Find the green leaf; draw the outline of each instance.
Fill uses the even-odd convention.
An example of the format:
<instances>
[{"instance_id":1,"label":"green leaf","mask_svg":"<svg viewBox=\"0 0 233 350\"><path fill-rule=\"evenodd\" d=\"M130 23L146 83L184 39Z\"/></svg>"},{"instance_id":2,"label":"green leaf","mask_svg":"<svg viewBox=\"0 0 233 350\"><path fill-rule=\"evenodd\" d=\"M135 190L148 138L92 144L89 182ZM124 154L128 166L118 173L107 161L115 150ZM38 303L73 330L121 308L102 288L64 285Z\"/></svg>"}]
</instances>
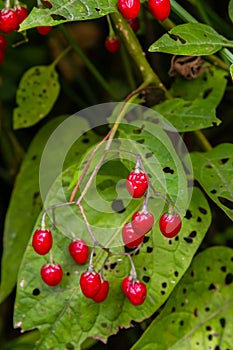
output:
<instances>
[{"instance_id":1,"label":"green leaf","mask_svg":"<svg viewBox=\"0 0 233 350\"><path fill-rule=\"evenodd\" d=\"M205 24L197 23L184 23L176 26L170 30L159 39L150 46L149 49L150 52L161 52L168 53L176 55L192 55L190 56L208 55L212 54L220 50L224 46L233 47L233 41L229 41L224 37L216 32L213 28Z\"/></svg>"},{"instance_id":2,"label":"green leaf","mask_svg":"<svg viewBox=\"0 0 233 350\"><path fill-rule=\"evenodd\" d=\"M233 211L232 207L233 199L232 166L233 158L233 144L220 144L211 150L207 152L195 152L191 154L191 158L193 163L194 176L201 185L211 199L233 220Z\"/></svg>"},{"instance_id":3,"label":"green leaf","mask_svg":"<svg viewBox=\"0 0 233 350\"><path fill-rule=\"evenodd\" d=\"M22 76L17 92L16 97L16 101L18 105L14 110L13 119L14 129L18 129L22 128L29 127L35 124L45 117L50 111L54 105L56 101L60 91L60 87L58 79L58 75L53 64L47 66L35 66L31 68Z\"/></svg>"},{"instance_id":4,"label":"green leaf","mask_svg":"<svg viewBox=\"0 0 233 350\"><path fill-rule=\"evenodd\" d=\"M233 81L233 64L231 64L230 67L230 72L231 78Z\"/></svg>"},{"instance_id":5,"label":"green leaf","mask_svg":"<svg viewBox=\"0 0 233 350\"><path fill-rule=\"evenodd\" d=\"M179 284L174 291L161 313L152 323L145 332L141 338L130 350L154 350L169 349L173 350L194 349L232 349L233 345L232 337L233 317L233 276L232 272L233 266L233 250L226 247L212 247L197 255L189 269Z\"/></svg>"},{"instance_id":6,"label":"green leaf","mask_svg":"<svg viewBox=\"0 0 233 350\"><path fill-rule=\"evenodd\" d=\"M76 206L66 206L56 211L56 226L53 230L54 243L53 256L54 260L62 265L64 272L64 278L59 286L52 288L45 285L40 279L40 267L48 261L48 257L36 255L30 243L28 246L19 273L14 317L15 325L25 330L36 328L40 329L41 337L37 345L37 350L53 348L57 350L64 350L68 343L75 350L80 349L83 342L89 337L96 337L104 342L112 334L116 333L119 327L130 327L132 320L139 322L153 314L165 301L188 267L210 224L211 214L207 201L199 189L194 189L193 195L187 215L183 219L182 230L177 238L168 240L159 233L158 222L148 236L148 241L144 244L139 253L133 257L137 271L139 279L146 282L148 289L148 296L143 306L135 307L127 301L121 291L121 280L131 271L127 258L120 255L114 256L105 261L106 255L102 250L96 248L96 255L94 259L94 266L97 271L103 263L105 267L103 271L104 277L110 282L110 291L107 300L101 304L97 304L90 299L85 298L80 291L79 284L80 274L87 269L87 265L81 266L76 265L69 255L67 247L74 235L87 241L91 241L84 223L81 219ZM132 200L122 211L103 212L100 205L96 207L89 206L89 202L84 201L85 211L94 233L101 242L115 251L124 251L121 239L121 228L124 222L130 219L133 213L142 203L136 200ZM56 180L47 197L46 207L63 202L70 194L69 186L78 164L64 171L63 176ZM114 170L117 178L121 177L120 169L127 173L124 168L119 168L120 161L113 160L103 171L98 182L99 186L106 178L101 181L102 175ZM149 202L149 208L154 214L161 209L161 200L152 197ZM110 184L106 190L105 195L109 191L108 199L114 186ZM41 214L36 224L35 229L41 225ZM156 166L153 171L158 171Z\"/></svg>"},{"instance_id":7,"label":"green leaf","mask_svg":"<svg viewBox=\"0 0 233 350\"><path fill-rule=\"evenodd\" d=\"M66 116L61 116L52 120L43 127L36 135L31 144L25 157L15 183L5 222L3 243L4 245L1 268L0 302L2 302L11 292L15 286L19 267L33 227L37 217L42 208L42 203L39 182L39 173L41 158L48 140L53 131L65 120ZM50 149L51 155L50 166L46 166L46 176L48 181L55 176L59 176L51 159L63 156L63 148L68 144L69 146L72 138L79 140L70 149L65 160L64 169L77 159L81 158L85 150L99 139L97 135L91 131L82 136L83 130L89 130L89 124L79 116L77 122L77 128L69 129L69 131L63 127L64 133L63 138L60 138L60 144L54 149Z\"/></svg>"},{"instance_id":8,"label":"green leaf","mask_svg":"<svg viewBox=\"0 0 233 350\"><path fill-rule=\"evenodd\" d=\"M228 6L228 12L230 20L233 22L233 0L230 0Z\"/></svg>"},{"instance_id":9,"label":"green leaf","mask_svg":"<svg viewBox=\"0 0 233 350\"><path fill-rule=\"evenodd\" d=\"M20 31L26 30L38 26L54 26L66 22L87 20L100 18L110 13L117 11L116 0L100 0L96 1L90 0L86 1L80 0L75 1L71 0L55 0L51 9L41 9L34 7L27 18L20 26Z\"/></svg>"},{"instance_id":10,"label":"green leaf","mask_svg":"<svg viewBox=\"0 0 233 350\"><path fill-rule=\"evenodd\" d=\"M200 76L192 81L181 78L176 78L171 88L171 94L176 98L165 101L152 108L160 113L180 132L191 131L209 127L220 124L220 120L216 116L216 109L224 94L227 82L226 77L226 72L220 69L210 66L209 69Z\"/></svg>"}]
</instances>

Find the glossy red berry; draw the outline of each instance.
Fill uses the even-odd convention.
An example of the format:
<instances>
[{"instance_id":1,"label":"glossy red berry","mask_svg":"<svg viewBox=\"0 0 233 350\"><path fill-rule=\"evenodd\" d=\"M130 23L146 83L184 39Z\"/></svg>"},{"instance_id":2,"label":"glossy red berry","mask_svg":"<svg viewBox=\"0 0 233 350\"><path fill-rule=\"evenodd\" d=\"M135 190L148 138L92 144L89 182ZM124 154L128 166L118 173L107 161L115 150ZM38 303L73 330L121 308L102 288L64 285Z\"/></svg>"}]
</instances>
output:
<instances>
[{"instance_id":1,"label":"glossy red berry","mask_svg":"<svg viewBox=\"0 0 233 350\"><path fill-rule=\"evenodd\" d=\"M131 249L138 247L143 241L144 237L144 235L138 235L134 230L132 226L132 225L131 221L130 223L126 223L123 227L122 232L122 239L126 247L130 248Z\"/></svg>"},{"instance_id":2,"label":"glossy red berry","mask_svg":"<svg viewBox=\"0 0 233 350\"><path fill-rule=\"evenodd\" d=\"M42 35L46 35L52 30L52 26L39 26L36 28L38 33Z\"/></svg>"},{"instance_id":3,"label":"glossy red berry","mask_svg":"<svg viewBox=\"0 0 233 350\"><path fill-rule=\"evenodd\" d=\"M100 290L101 288L101 279L99 274L93 271L82 272L80 279L80 285L82 292L87 298L91 298L95 297Z\"/></svg>"},{"instance_id":4,"label":"glossy red berry","mask_svg":"<svg viewBox=\"0 0 233 350\"><path fill-rule=\"evenodd\" d=\"M140 11L140 0L118 0L118 9L121 13L124 18L127 19L133 19L137 17Z\"/></svg>"},{"instance_id":5,"label":"glossy red berry","mask_svg":"<svg viewBox=\"0 0 233 350\"><path fill-rule=\"evenodd\" d=\"M0 31L4 33L8 34L14 31L19 29L19 25L18 18L16 11L14 9L10 9L6 10L7 9L2 9L0 12Z\"/></svg>"},{"instance_id":6,"label":"glossy red berry","mask_svg":"<svg viewBox=\"0 0 233 350\"><path fill-rule=\"evenodd\" d=\"M132 278L129 276L125 277L122 281L122 290L125 296L126 295L127 297L129 289L129 288L132 283Z\"/></svg>"},{"instance_id":7,"label":"glossy red berry","mask_svg":"<svg viewBox=\"0 0 233 350\"><path fill-rule=\"evenodd\" d=\"M143 282L137 281L130 283L130 285L127 294L128 300L129 298L130 303L136 306L143 304L143 303L145 300L147 294L147 290L146 286Z\"/></svg>"},{"instance_id":8,"label":"glossy red berry","mask_svg":"<svg viewBox=\"0 0 233 350\"><path fill-rule=\"evenodd\" d=\"M178 234L181 228L182 224L182 223L181 219L179 215L175 213L174 214L164 213L161 217L159 222L160 230L163 235L168 238L172 238Z\"/></svg>"},{"instance_id":9,"label":"glossy red berry","mask_svg":"<svg viewBox=\"0 0 233 350\"><path fill-rule=\"evenodd\" d=\"M154 217L150 212L142 210L142 211L137 212L133 215L132 220L132 226L134 231L139 235L144 235L149 232L152 228L154 224Z\"/></svg>"},{"instance_id":10,"label":"glossy red berry","mask_svg":"<svg viewBox=\"0 0 233 350\"><path fill-rule=\"evenodd\" d=\"M47 229L39 229L34 232L32 241L32 245L34 249L38 254L43 255L47 254L50 250L52 246L53 240L51 231Z\"/></svg>"},{"instance_id":11,"label":"glossy red berry","mask_svg":"<svg viewBox=\"0 0 233 350\"><path fill-rule=\"evenodd\" d=\"M140 21L138 17L135 17L137 18L127 20L128 24L130 25L132 29L135 33L139 30L140 26Z\"/></svg>"},{"instance_id":12,"label":"glossy red berry","mask_svg":"<svg viewBox=\"0 0 233 350\"><path fill-rule=\"evenodd\" d=\"M143 196L146 191L148 187L148 178L146 174L138 169L136 169L129 174L126 180L126 186L128 191L133 198L139 198Z\"/></svg>"},{"instance_id":13,"label":"glossy red berry","mask_svg":"<svg viewBox=\"0 0 233 350\"><path fill-rule=\"evenodd\" d=\"M26 8L24 7L19 7L16 9L16 13L18 18L18 23L21 24L26 18L28 16L28 12Z\"/></svg>"},{"instance_id":14,"label":"glossy red berry","mask_svg":"<svg viewBox=\"0 0 233 350\"><path fill-rule=\"evenodd\" d=\"M0 51L0 65L3 64L5 56L5 55L4 51Z\"/></svg>"},{"instance_id":15,"label":"glossy red berry","mask_svg":"<svg viewBox=\"0 0 233 350\"><path fill-rule=\"evenodd\" d=\"M0 51L5 51L7 44L7 42L5 36L1 35L0 36Z\"/></svg>"},{"instance_id":16,"label":"glossy red berry","mask_svg":"<svg viewBox=\"0 0 233 350\"><path fill-rule=\"evenodd\" d=\"M116 37L107 37L105 41L105 47L109 52L114 53L118 52L120 50L121 44L120 39Z\"/></svg>"},{"instance_id":17,"label":"glossy red berry","mask_svg":"<svg viewBox=\"0 0 233 350\"><path fill-rule=\"evenodd\" d=\"M169 16L170 12L170 0L149 0L148 2L148 6L150 11L154 18L155 18L160 21L162 21L166 19Z\"/></svg>"},{"instance_id":18,"label":"glossy red berry","mask_svg":"<svg viewBox=\"0 0 233 350\"><path fill-rule=\"evenodd\" d=\"M109 282L105 280L101 281L101 286L99 291L93 298L94 301L98 303L103 302L107 298L109 290Z\"/></svg>"},{"instance_id":19,"label":"glossy red berry","mask_svg":"<svg viewBox=\"0 0 233 350\"><path fill-rule=\"evenodd\" d=\"M89 253L89 249L87 245L83 240L79 239L72 241L69 245L68 250L69 248L69 252L72 257L77 264L85 264L88 258Z\"/></svg>"},{"instance_id":20,"label":"glossy red berry","mask_svg":"<svg viewBox=\"0 0 233 350\"><path fill-rule=\"evenodd\" d=\"M58 264L47 264L41 267L41 277L44 282L48 285L50 286L54 286L58 285L61 281L63 276L63 272L61 266Z\"/></svg>"}]
</instances>

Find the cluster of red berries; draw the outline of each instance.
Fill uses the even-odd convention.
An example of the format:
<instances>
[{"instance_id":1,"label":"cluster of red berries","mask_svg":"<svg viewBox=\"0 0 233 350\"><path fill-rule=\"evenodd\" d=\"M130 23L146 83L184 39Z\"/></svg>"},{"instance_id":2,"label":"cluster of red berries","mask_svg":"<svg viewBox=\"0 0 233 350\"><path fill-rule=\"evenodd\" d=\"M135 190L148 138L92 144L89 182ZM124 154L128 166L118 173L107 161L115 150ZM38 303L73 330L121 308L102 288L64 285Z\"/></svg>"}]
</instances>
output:
<instances>
[{"instance_id":1,"label":"cluster of red berries","mask_svg":"<svg viewBox=\"0 0 233 350\"><path fill-rule=\"evenodd\" d=\"M142 210L137 212L132 216L132 220L124 225L122 231L122 239L126 247L131 249L136 248L143 242L144 237L152 228L154 224L154 217L147 209L147 200L145 200ZM83 295L94 300L96 302L102 302L107 298L109 290L109 282L101 277L101 273L97 273L93 268L91 258L89 264L87 271L83 272L80 277L80 285ZM130 276L125 277L122 282L122 290L125 296L129 299L130 303L137 306L142 304L146 297L147 292L146 285L137 279L135 268L132 262L132 270ZM128 176L126 180L126 187L132 198L142 198L145 194L148 199L149 178L145 172L143 172L136 164L136 168ZM52 232L48 229L40 228L33 233L32 245L35 251L40 255L44 255L50 252L53 244ZM160 229L163 235L169 238L175 237L181 228L181 218L177 213L172 214L166 213L161 216L159 223ZM41 271L41 278L48 286L55 286L59 284L63 277L63 271L60 265L52 262L42 266ZM89 249L85 241L79 239L75 239L69 244L68 249L71 256L76 263L81 265L87 262L89 255Z\"/></svg>"}]
</instances>

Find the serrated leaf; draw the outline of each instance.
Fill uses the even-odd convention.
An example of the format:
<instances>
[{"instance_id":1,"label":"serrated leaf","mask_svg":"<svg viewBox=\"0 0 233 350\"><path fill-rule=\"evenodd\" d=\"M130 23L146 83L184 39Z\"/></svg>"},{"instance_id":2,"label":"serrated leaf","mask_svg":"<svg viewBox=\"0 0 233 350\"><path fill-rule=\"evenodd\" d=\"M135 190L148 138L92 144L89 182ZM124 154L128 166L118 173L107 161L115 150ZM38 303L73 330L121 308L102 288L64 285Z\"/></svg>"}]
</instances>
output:
<instances>
[{"instance_id":1,"label":"serrated leaf","mask_svg":"<svg viewBox=\"0 0 233 350\"><path fill-rule=\"evenodd\" d=\"M116 2L115 0L100 0L96 1L90 0L86 1L78 0L77 1L71 0L55 0L51 9L41 9L34 7L27 18L23 22L20 27L20 31L26 30L38 26L54 26L66 22L88 20L93 19L100 18L110 13L117 11Z\"/></svg>"},{"instance_id":2,"label":"serrated leaf","mask_svg":"<svg viewBox=\"0 0 233 350\"><path fill-rule=\"evenodd\" d=\"M153 107L157 111L163 115L169 122L171 122L176 129L181 132L197 130L215 125L219 125L221 121L216 116L216 109L224 94L227 82L226 77L226 72L217 68L210 66L208 70L204 72L201 76L191 81L180 78L176 78L171 88L171 94L176 98L165 101Z\"/></svg>"},{"instance_id":3,"label":"serrated leaf","mask_svg":"<svg viewBox=\"0 0 233 350\"><path fill-rule=\"evenodd\" d=\"M58 75L53 64L46 66L35 66L31 68L22 76L17 92L16 96L16 100L18 107L15 108L13 114L13 123L14 129L18 129L32 126L44 118L50 111L54 105L56 101L60 91L60 87L58 79Z\"/></svg>"},{"instance_id":4,"label":"serrated leaf","mask_svg":"<svg viewBox=\"0 0 233 350\"><path fill-rule=\"evenodd\" d=\"M233 317L233 276L232 272L233 266L233 250L226 247L212 247L197 255L189 269L171 296L160 315L156 318L145 332L141 338L130 350L147 350L152 349L156 350L167 349L175 350L192 349L232 349L233 345L232 337Z\"/></svg>"},{"instance_id":5,"label":"serrated leaf","mask_svg":"<svg viewBox=\"0 0 233 350\"><path fill-rule=\"evenodd\" d=\"M132 319L139 322L148 317L163 304L189 265L210 224L210 211L207 201L199 189L194 189L193 195L187 216L183 220L183 227L177 239L168 240L160 234L157 222L152 232L148 236L149 240L144 244L139 253L133 257L139 278L147 283L148 291L148 296L143 306L135 307L126 300L121 291L121 281L123 277L129 274L130 268L127 258L120 256L113 256L105 263L104 276L110 282L110 291L107 300L101 304L97 304L83 296L79 287L79 279L81 272L86 270L87 266L77 266L69 256L67 248L73 234L89 242L90 240L85 225L81 219L76 207L68 206L59 209L56 214L56 227L53 231L54 241L53 258L63 266L64 277L60 285L54 288L47 287L40 279L40 268L47 260L47 256L38 256L33 250L31 244L28 245L20 271L18 281L14 320L16 326L20 326L24 330L39 328L41 336L36 348L39 350L53 348L57 350L63 350L69 344L76 350L80 349L83 342L89 337L96 337L104 342L112 334L116 333L119 327L130 327ZM98 239L106 245L112 247L113 239L119 246L114 245L113 251L124 251L121 239L121 229L123 222L128 219L139 205L139 201L133 201L120 213L112 212L110 224L108 215L88 206L84 201L87 216ZM51 189L47 199L46 207L64 201L64 194L69 198L70 192L67 187L72 179L76 167L72 167L63 173L62 180L64 187L60 188L61 178L56 181ZM106 258L106 254L97 248L93 266L98 270ZM159 209L162 202L157 199L151 199L149 203L150 209L154 212ZM40 215L35 227L40 226L41 218ZM115 169L116 174L118 170L117 163ZM95 218L99 218L97 225ZM108 191L112 191L111 185ZM166 282L166 288L162 287Z\"/></svg>"},{"instance_id":6,"label":"serrated leaf","mask_svg":"<svg viewBox=\"0 0 233 350\"><path fill-rule=\"evenodd\" d=\"M3 244L3 253L1 267L0 303L11 293L15 285L19 267L33 227L37 217L42 207L42 202L40 194L39 177L39 172L41 157L44 151L45 146L50 136L53 132L66 118L66 116L60 116L52 120L43 127L42 127L33 140L24 159L15 183L5 221ZM71 129L68 133L65 129L65 135L55 149L50 149L51 157L55 159L63 154L62 150L66 144L70 144L70 138L75 137L79 140L74 144L67 156L64 165L64 169L77 159L81 158L85 150L100 138L90 130L86 135L82 135L78 138L78 132L83 133L83 130L89 130L89 125L85 120L80 117L77 120L77 128ZM58 174L55 169L51 161L49 166L46 167L46 175L48 180L55 175L55 179Z\"/></svg>"},{"instance_id":7,"label":"serrated leaf","mask_svg":"<svg viewBox=\"0 0 233 350\"><path fill-rule=\"evenodd\" d=\"M161 52L168 53L176 55L192 55L190 56L208 55L212 54L218 51L225 46L233 47L233 41L228 40L224 37L216 32L213 28L205 24L199 23L184 23L176 26L170 30L159 39L150 46L149 49L150 52Z\"/></svg>"},{"instance_id":8,"label":"serrated leaf","mask_svg":"<svg viewBox=\"0 0 233 350\"><path fill-rule=\"evenodd\" d=\"M220 144L211 150L207 152L195 152L191 154L191 159L193 164L194 176L201 185L211 199L233 220L233 211L232 207L233 199L232 166L233 158L233 144Z\"/></svg>"}]
</instances>

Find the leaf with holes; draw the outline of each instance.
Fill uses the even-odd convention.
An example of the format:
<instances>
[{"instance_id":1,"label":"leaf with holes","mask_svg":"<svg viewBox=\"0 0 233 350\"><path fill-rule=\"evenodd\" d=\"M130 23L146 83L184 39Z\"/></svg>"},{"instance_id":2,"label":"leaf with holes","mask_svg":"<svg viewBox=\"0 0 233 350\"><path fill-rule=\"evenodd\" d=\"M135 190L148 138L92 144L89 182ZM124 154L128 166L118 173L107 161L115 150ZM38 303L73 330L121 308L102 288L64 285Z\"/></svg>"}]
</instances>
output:
<instances>
[{"instance_id":1,"label":"leaf with holes","mask_svg":"<svg viewBox=\"0 0 233 350\"><path fill-rule=\"evenodd\" d=\"M183 219L183 224L181 232L175 239L169 240L159 233L158 221L153 229L147 236L143 246L137 255L133 257L138 274L138 278L146 283L148 288L148 297L143 305L136 307L130 304L121 291L121 281L130 271L130 265L126 256L118 255L112 256L106 261L106 253L100 249L96 249L94 260L94 266L97 271L104 262L103 276L110 282L110 290L107 300L103 303L98 304L82 295L79 286L80 275L88 266L77 266L69 255L67 247L74 235L85 240L91 245L91 240L77 207L72 205L57 209L55 218L56 226L53 230L54 243L53 256L56 262L62 265L64 272L64 278L59 286L52 288L45 285L40 278L40 267L47 262L48 256L37 256L29 242L19 273L14 315L15 326L27 330L37 327L40 331L41 337L37 345L37 350L53 348L57 350L62 350L69 345L75 350L80 349L83 342L89 337L95 337L105 342L110 335L116 333L119 327L130 327L132 320L139 322L153 314L165 301L188 267L204 236L210 224L211 214L207 201L199 189L194 189L189 209ZM130 220L134 212L142 205L142 201L128 199L124 210L116 211L113 207L111 213L109 205L114 203L114 199L109 195L112 190L112 184L105 191L105 196L102 204L99 196L99 205L94 208L85 196L83 206L92 229L98 240L107 247L120 252L124 251L121 236L121 229L124 222ZM66 201L71 192L69 185L79 164L69 168L55 182L48 195L45 207ZM119 166L121 162L119 158L114 160L110 159L103 169L105 176L114 169L117 176L110 179L117 183L121 177ZM149 201L149 208L154 212L161 210L161 200L152 197ZM35 228L39 227L41 223L41 214L36 224ZM51 224L50 219L50 215L46 218L47 226ZM99 180L97 174L97 183L100 187L102 173ZM103 212L104 200L107 205ZM155 165L154 171L158 170Z\"/></svg>"},{"instance_id":2,"label":"leaf with holes","mask_svg":"<svg viewBox=\"0 0 233 350\"><path fill-rule=\"evenodd\" d=\"M232 173L233 151L233 144L221 144L207 152L196 152L191 154L191 158L193 163L194 176L212 200L233 220L233 211L232 207L233 201L233 188Z\"/></svg>"},{"instance_id":3,"label":"leaf with holes","mask_svg":"<svg viewBox=\"0 0 233 350\"><path fill-rule=\"evenodd\" d=\"M51 182L58 176L60 169L57 169L55 162L56 158L65 158L64 168L66 168L77 159L80 159L85 151L92 143L96 143L99 138L94 132L90 131L83 135L83 130L89 130L89 125L86 120L79 117L76 122L76 127L71 128L67 120L65 126L63 122L66 120L67 116L61 116L54 118L41 129L34 138L22 163L21 168L16 180L5 222L3 243L4 243L1 269L0 302L2 302L12 291L16 283L18 270L33 227L42 207L42 203L39 180L39 172L42 153L45 151L46 144L51 134L56 130L61 130L59 136L59 143L54 147L49 147L50 151L50 158L49 167L46 163L46 182L48 186L44 191L47 191ZM77 141L64 157L64 150L67 145L70 149L70 144L77 139ZM44 181L41 175L40 181ZM17 247L17 255L14 248Z\"/></svg>"},{"instance_id":4,"label":"leaf with holes","mask_svg":"<svg viewBox=\"0 0 233 350\"><path fill-rule=\"evenodd\" d=\"M216 116L216 109L224 94L227 82L226 77L226 72L209 65L209 69L196 79L191 81L180 78L176 78L171 88L171 94L175 97L173 99L165 101L153 107L153 109L157 111L165 117L179 132L197 130L220 124L220 120Z\"/></svg>"},{"instance_id":5,"label":"leaf with holes","mask_svg":"<svg viewBox=\"0 0 233 350\"><path fill-rule=\"evenodd\" d=\"M150 46L149 49L150 52L161 52L168 53L176 55L189 55L193 56L208 55L212 54L218 51L223 47L233 47L233 41L228 40L224 37L216 32L213 28L205 24L199 23L184 23L176 26L170 30Z\"/></svg>"},{"instance_id":6,"label":"leaf with holes","mask_svg":"<svg viewBox=\"0 0 233 350\"><path fill-rule=\"evenodd\" d=\"M35 124L45 117L50 111L53 107L56 101L60 91L60 87L58 79L58 75L53 64L47 66L35 66L31 68L25 73L21 79L17 92L16 99L18 106L14 110L13 119L14 129L18 129L27 127L31 126Z\"/></svg>"},{"instance_id":7,"label":"leaf with holes","mask_svg":"<svg viewBox=\"0 0 233 350\"><path fill-rule=\"evenodd\" d=\"M66 22L87 20L100 18L106 15L117 11L116 0L100 0L96 1L90 0L86 1L80 0L75 1L73 0L53 0L51 9L41 9L34 7L27 18L23 22L20 26L20 31L26 30L38 26L54 26Z\"/></svg>"},{"instance_id":8,"label":"leaf with holes","mask_svg":"<svg viewBox=\"0 0 233 350\"><path fill-rule=\"evenodd\" d=\"M152 323L141 338L130 350L160 350L163 343L163 349L179 350L188 349L210 349L217 350L224 349L229 350L233 348L232 332L233 322L233 302L232 298L233 290L233 250L226 247L212 247L197 255L189 269L179 284L174 291L161 313Z\"/></svg>"}]
</instances>

